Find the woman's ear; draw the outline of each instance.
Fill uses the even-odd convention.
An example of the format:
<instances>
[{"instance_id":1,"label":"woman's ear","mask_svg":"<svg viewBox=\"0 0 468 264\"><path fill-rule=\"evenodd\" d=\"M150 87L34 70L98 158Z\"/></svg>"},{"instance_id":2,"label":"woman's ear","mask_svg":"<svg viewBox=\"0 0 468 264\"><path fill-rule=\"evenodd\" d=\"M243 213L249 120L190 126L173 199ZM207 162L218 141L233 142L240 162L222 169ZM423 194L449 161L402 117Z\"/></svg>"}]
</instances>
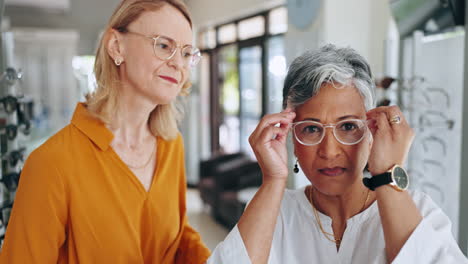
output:
<instances>
[{"instance_id":1,"label":"woman's ear","mask_svg":"<svg viewBox=\"0 0 468 264\"><path fill-rule=\"evenodd\" d=\"M114 29L112 29L106 34L109 34L106 45L107 51L109 55L114 61L119 62L117 61L123 62L124 60L124 48L121 37L120 33Z\"/></svg>"}]
</instances>

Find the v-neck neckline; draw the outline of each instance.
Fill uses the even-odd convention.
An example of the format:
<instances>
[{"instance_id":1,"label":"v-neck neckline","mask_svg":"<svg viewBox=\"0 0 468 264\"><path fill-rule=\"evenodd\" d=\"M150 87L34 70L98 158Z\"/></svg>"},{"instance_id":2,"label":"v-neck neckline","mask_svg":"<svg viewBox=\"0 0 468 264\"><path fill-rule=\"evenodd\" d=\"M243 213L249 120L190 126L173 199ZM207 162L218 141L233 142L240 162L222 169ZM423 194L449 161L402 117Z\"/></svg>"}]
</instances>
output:
<instances>
[{"instance_id":1,"label":"v-neck neckline","mask_svg":"<svg viewBox=\"0 0 468 264\"><path fill-rule=\"evenodd\" d=\"M375 199L364 211L363 211L353 216L346 220L348 224L354 222L362 222L366 221L375 210L377 210L377 204ZM298 199L300 203L304 210L308 212L313 216L313 210L312 206L314 206L309 202L308 198L305 193L305 190L307 186L299 188L295 191L299 191L298 195ZM332 219L318 210L317 211L321 221L331 225Z\"/></svg>"},{"instance_id":2,"label":"v-neck neckline","mask_svg":"<svg viewBox=\"0 0 468 264\"><path fill-rule=\"evenodd\" d=\"M336 254L335 256L340 260L344 257L349 257L350 251L349 236L352 236L352 232L359 232L360 227L362 227L363 222L367 221L378 208L377 201L375 201L363 211L357 214L346 220L347 224L347 228L344 230L342 238L342 243L339 250L336 249L336 245L332 243L328 244L328 249ZM306 186L295 190L296 199L298 200L300 205L305 212L313 219L313 222L318 231L320 235L325 236L319 229L317 219L315 218L312 206L313 206L309 201L305 193ZM318 216L320 219L323 228L328 232L333 232L332 226L332 219L328 216L317 210ZM324 237L324 241L327 241Z\"/></svg>"},{"instance_id":3,"label":"v-neck neckline","mask_svg":"<svg viewBox=\"0 0 468 264\"><path fill-rule=\"evenodd\" d=\"M113 148L111 146L109 149L114 159L118 160L118 163L127 173L132 182L136 185L136 188L140 190L145 197L148 197L157 184L157 182L159 179L158 174L160 170L162 163L162 157L161 153L162 147L165 142L166 141L157 135L155 144L156 150L156 165L151 181L150 186L148 190L146 190L143 184L137 176L133 172L123 161Z\"/></svg>"}]
</instances>

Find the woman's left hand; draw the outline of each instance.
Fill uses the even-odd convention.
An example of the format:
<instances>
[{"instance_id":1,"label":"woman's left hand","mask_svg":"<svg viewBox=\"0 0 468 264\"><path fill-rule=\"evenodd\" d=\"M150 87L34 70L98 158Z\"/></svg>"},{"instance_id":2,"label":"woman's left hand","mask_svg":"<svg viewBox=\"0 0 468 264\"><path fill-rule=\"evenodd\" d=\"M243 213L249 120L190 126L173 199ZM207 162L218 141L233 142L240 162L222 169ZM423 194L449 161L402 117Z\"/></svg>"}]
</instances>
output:
<instances>
[{"instance_id":1,"label":"woman's left hand","mask_svg":"<svg viewBox=\"0 0 468 264\"><path fill-rule=\"evenodd\" d=\"M369 122L369 127L373 136L373 142L368 162L370 174L375 175L383 173L387 171L397 164L402 166L405 161L414 137L414 132L407 122L398 106L385 106L383 107L378 107L367 112L367 118ZM399 117L400 122L396 122Z\"/></svg>"}]
</instances>

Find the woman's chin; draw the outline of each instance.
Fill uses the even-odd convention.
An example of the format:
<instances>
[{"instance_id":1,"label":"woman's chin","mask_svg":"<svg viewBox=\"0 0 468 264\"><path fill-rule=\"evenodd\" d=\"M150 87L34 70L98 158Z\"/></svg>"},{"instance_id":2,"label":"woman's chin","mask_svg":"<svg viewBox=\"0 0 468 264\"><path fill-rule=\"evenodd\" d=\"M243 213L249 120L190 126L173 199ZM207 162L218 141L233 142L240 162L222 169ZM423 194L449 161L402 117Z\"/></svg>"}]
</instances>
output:
<instances>
[{"instance_id":1,"label":"woman's chin","mask_svg":"<svg viewBox=\"0 0 468 264\"><path fill-rule=\"evenodd\" d=\"M336 196L340 195L349 191L350 186L353 186L353 182L355 182L350 178L352 177L326 177L320 176L318 177L314 177L311 181L312 185L319 191L324 194L332 196Z\"/></svg>"},{"instance_id":2,"label":"woman's chin","mask_svg":"<svg viewBox=\"0 0 468 264\"><path fill-rule=\"evenodd\" d=\"M164 95L158 94L159 95L154 95L150 97L151 102L156 105L166 105L171 103L175 101L177 97L177 94Z\"/></svg>"}]
</instances>

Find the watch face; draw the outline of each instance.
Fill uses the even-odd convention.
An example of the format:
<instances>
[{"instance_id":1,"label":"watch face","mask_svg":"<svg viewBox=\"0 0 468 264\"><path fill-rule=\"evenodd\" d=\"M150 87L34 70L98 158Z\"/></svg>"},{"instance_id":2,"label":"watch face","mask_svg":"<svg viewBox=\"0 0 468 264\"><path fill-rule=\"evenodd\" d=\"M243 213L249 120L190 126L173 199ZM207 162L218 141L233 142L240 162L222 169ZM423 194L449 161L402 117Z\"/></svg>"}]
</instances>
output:
<instances>
[{"instance_id":1,"label":"watch face","mask_svg":"<svg viewBox=\"0 0 468 264\"><path fill-rule=\"evenodd\" d=\"M406 190L409 184L409 181L408 176L405 170L402 168L398 166L396 166L393 170L393 178L394 182L400 189L405 190Z\"/></svg>"}]
</instances>

